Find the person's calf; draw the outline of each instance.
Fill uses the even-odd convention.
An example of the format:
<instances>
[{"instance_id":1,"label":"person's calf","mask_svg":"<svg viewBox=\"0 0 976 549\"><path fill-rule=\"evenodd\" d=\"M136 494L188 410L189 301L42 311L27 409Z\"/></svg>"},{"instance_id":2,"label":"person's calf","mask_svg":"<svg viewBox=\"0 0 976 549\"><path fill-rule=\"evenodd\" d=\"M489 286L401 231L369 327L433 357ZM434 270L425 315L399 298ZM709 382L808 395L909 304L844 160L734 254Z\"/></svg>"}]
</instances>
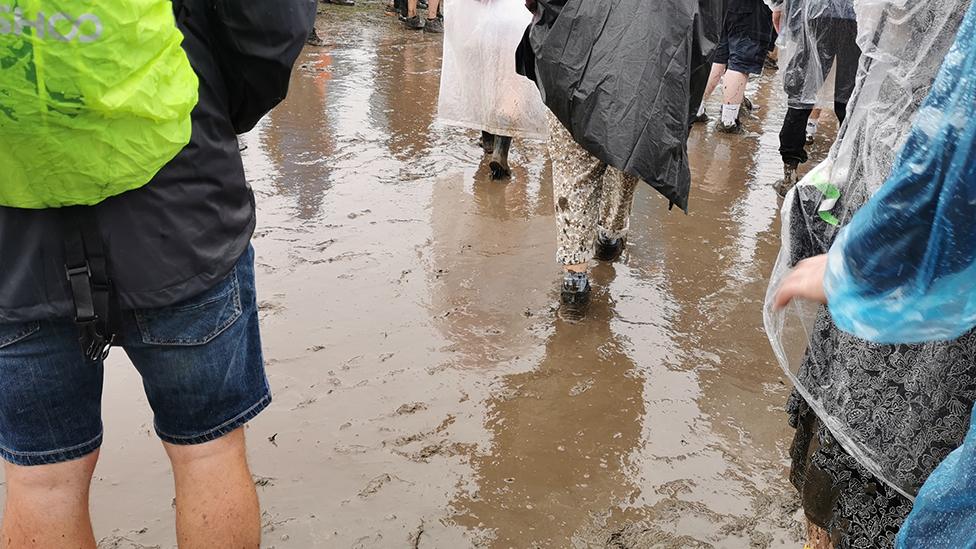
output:
<instances>
[{"instance_id":1,"label":"person's calf","mask_svg":"<svg viewBox=\"0 0 976 549\"><path fill-rule=\"evenodd\" d=\"M728 70L725 75L725 79L720 129L728 133L737 133L741 126L739 120L739 113L743 104L746 85L748 81L748 74L743 73L732 70Z\"/></svg>"},{"instance_id":2,"label":"person's calf","mask_svg":"<svg viewBox=\"0 0 976 549\"><path fill-rule=\"evenodd\" d=\"M173 467L176 487L177 536L180 549L217 548L250 549L259 547L261 534L259 503L247 461L243 427L214 441L198 445L184 446L163 443Z\"/></svg>"},{"instance_id":3,"label":"person's calf","mask_svg":"<svg viewBox=\"0 0 976 549\"><path fill-rule=\"evenodd\" d=\"M80 459L51 465L25 466L5 464L6 486L6 501L0 535L0 549L63 547L94 549L96 545L91 525L89 509L89 496L90 484L98 457L97 451Z\"/></svg>"}]
</instances>

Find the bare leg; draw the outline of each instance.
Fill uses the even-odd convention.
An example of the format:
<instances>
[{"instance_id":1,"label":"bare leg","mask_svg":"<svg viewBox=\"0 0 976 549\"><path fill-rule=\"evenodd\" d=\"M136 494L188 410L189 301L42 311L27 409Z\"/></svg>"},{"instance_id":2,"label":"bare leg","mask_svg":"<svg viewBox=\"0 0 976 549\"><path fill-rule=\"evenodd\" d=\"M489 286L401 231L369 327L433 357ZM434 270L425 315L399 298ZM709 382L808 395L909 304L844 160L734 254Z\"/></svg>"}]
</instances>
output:
<instances>
[{"instance_id":1,"label":"bare leg","mask_svg":"<svg viewBox=\"0 0 976 549\"><path fill-rule=\"evenodd\" d=\"M808 540L807 546L811 549L834 549L829 535L826 531L808 520L807 522Z\"/></svg>"},{"instance_id":2,"label":"bare leg","mask_svg":"<svg viewBox=\"0 0 976 549\"><path fill-rule=\"evenodd\" d=\"M4 512L0 548L9 549L62 547L68 548L95 549L96 545L91 525L89 510L89 489L98 456L97 451L80 459L58 464L27 467L6 464L7 498Z\"/></svg>"},{"instance_id":3,"label":"bare leg","mask_svg":"<svg viewBox=\"0 0 976 549\"><path fill-rule=\"evenodd\" d=\"M409 18L413 17L417 15L417 8L418 0L407 0L407 17Z\"/></svg>"},{"instance_id":4,"label":"bare leg","mask_svg":"<svg viewBox=\"0 0 976 549\"><path fill-rule=\"evenodd\" d=\"M702 102L704 104L707 99L712 95L726 73L728 65L715 63L712 66L709 78Z\"/></svg>"},{"instance_id":5,"label":"bare leg","mask_svg":"<svg viewBox=\"0 0 976 549\"><path fill-rule=\"evenodd\" d=\"M244 432L241 428L217 440L200 445L182 446L163 443L172 464L176 483L177 537L180 549L207 549L216 548L239 549L257 549L260 545L261 532L259 503L246 458Z\"/></svg>"},{"instance_id":6,"label":"bare leg","mask_svg":"<svg viewBox=\"0 0 976 549\"><path fill-rule=\"evenodd\" d=\"M438 10L440 5L440 0L428 0L428 6L427 19L433 19L437 17L439 12Z\"/></svg>"},{"instance_id":7,"label":"bare leg","mask_svg":"<svg viewBox=\"0 0 976 549\"><path fill-rule=\"evenodd\" d=\"M748 81L748 75L746 74L730 70L726 73L724 82L723 101L724 105L741 105L744 98L746 85Z\"/></svg>"}]
</instances>

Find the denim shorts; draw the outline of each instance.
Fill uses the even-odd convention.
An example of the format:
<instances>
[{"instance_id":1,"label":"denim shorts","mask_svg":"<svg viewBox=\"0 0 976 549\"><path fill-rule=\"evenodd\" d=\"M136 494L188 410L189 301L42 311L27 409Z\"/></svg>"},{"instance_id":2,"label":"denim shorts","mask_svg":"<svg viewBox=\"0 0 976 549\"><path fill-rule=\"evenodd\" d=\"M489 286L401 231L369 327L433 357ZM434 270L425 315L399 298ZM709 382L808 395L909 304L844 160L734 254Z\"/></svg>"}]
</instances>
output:
<instances>
[{"instance_id":1,"label":"denim shorts","mask_svg":"<svg viewBox=\"0 0 976 549\"><path fill-rule=\"evenodd\" d=\"M271 396L263 365L255 291L253 250L249 248L226 278L206 292L178 304L160 309L125 311L120 344L142 377L143 385L154 414L154 426L159 437L165 442L181 445L201 444L218 438L242 426L270 404ZM0 325L0 457L12 463L26 466L58 463L82 457L100 448L102 438L101 406L104 363L87 361L82 353L75 324L69 320L53 320Z\"/></svg>"},{"instance_id":2,"label":"denim shorts","mask_svg":"<svg viewBox=\"0 0 976 549\"><path fill-rule=\"evenodd\" d=\"M769 50L757 40L745 34L729 33L724 33L714 55L713 62L719 64L727 65L729 70L745 74L761 74Z\"/></svg>"}]
</instances>

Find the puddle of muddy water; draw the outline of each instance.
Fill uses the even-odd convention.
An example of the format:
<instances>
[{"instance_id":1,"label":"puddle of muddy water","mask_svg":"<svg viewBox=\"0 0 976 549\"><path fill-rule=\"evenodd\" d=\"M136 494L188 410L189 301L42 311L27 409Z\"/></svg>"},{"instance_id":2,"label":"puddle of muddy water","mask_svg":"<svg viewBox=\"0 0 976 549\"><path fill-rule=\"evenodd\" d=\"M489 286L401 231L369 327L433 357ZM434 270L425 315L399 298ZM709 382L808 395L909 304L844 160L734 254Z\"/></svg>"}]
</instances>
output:
<instances>
[{"instance_id":1,"label":"puddle of muddy water","mask_svg":"<svg viewBox=\"0 0 976 549\"><path fill-rule=\"evenodd\" d=\"M262 320L274 404L248 427L251 460L264 510L265 546L282 548L791 547L798 542L797 503L786 478L788 430L782 409L789 392L762 332L761 303L778 244L777 199L771 187L779 172L777 132L784 113L778 79L770 73L749 86L761 109L746 121L746 136L726 136L707 126L693 129L690 146L695 181L691 216L673 212L650 189L639 189L629 250L621 264L596 268L597 290L589 317L576 324L558 319L550 170L542 144L516 143L512 181L491 182L472 133L441 127L434 122L441 50L439 37L403 31L373 2L352 10L323 8L318 27L330 45L305 51L286 102L243 139L246 165L260 211L255 241ZM174 547L171 480L136 373L117 352L107 367L104 448L93 490L94 522L104 548Z\"/></svg>"}]
</instances>

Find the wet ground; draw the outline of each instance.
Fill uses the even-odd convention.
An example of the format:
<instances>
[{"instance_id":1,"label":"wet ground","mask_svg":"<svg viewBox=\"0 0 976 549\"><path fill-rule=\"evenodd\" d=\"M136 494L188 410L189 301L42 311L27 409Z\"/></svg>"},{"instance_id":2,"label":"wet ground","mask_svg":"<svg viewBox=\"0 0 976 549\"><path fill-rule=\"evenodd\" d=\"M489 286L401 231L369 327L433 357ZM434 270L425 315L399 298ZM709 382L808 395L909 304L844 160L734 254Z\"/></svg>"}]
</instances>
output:
<instances>
[{"instance_id":1,"label":"wet ground","mask_svg":"<svg viewBox=\"0 0 976 549\"><path fill-rule=\"evenodd\" d=\"M719 135L711 124L694 128L690 143L694 180L691 215L668 211L666 201L645 187L638 194L629 251L619 264L595 268L596 295L588 318L573 324L555 315L560 269L554 262L554 227L549 164L542 144L517 142L512 181L492 183L472 132L438 126L434 120L439 79L440 36L402 31L377 3L355 8L323 7L318 27L329 45L304 52L287 101L244 138L245 160L261 215L255 240L268 373L276 394L272 407L249 426L250 455L264 509L267 548L502 548L799 547L799 507L787 478L789 430L782 410L789 391L762 332L761 303L778 244L778 199L770 184L780 175L777 134L784 113L779 84L772 70L749 86L760 109L745 119L745 136ZM164 454L151 432L151 418L134 370L116 353L107 372L104 449L93 492L95 526L104 548L174 547L172 489Z\"/></svg>"}]
</instances>

